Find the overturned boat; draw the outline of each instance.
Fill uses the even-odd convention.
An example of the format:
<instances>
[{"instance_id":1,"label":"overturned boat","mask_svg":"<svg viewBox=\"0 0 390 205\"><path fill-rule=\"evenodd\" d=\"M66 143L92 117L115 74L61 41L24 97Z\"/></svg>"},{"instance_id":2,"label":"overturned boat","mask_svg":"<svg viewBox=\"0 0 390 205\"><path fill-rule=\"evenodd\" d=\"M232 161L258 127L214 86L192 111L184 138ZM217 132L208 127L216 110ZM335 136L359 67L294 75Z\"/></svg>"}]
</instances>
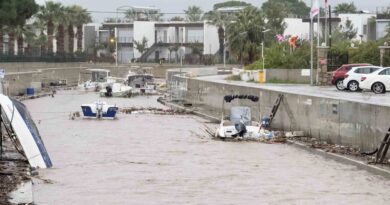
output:
<instances>
[{"instance_id":1,"label":"overturned boat","mask_svg":"<svg viewBox=\"0 0 390 205\"><path fill-rule=\"evenodd\" d=\"M118 107L114 105L109 105L105 102L99 101L96 102L91 104L82 104L81 106L84 117L88 118L107 119L115 119L118 111Z\"/></svg>"},{"instance_id":2,"label":"overturned boat","mask_svg":"<svg viewBox=\"0 0 390 205\"><path fill-rule=\"evenodd\" d=\"M100 96L103 97L130 97L132 93L132 88L129 86L125 85L121 83L114 83L111 85L106 86L106 88L100 90Z\"/></svg>"},{"instance_id":3,"label":"overturned boat","mask_svg":"<svg viewBox=\"0 0 390 205\"><path fill-rule=\"evenodd\" d=\"M52 167L52 163L38 130L28 111L24 104L14 99L12 99L7 96L0 94L1 116L1 123L8 135L14 142L18 150L28 161L31 167L38 168L48 168Z\"/></svg>"},{"instance_id":4,"label":"overturned boat","mask_svg":"<svg viewBox=\"0 0 390 205\"><path fill-rule=\"evenodd\" d=\"M234 100L247 100L251 101L255 103L259 102L259 98L257 96L249 95L229 95L224 97L223 102L222 109L223 111L220 125L217 129L215 135L216 137L224 139L229 138L238 138L236 137L245 138L259 138L265 135L264 129L261 129L261 124L257 122L252 121L251 109L249 107L241 106L235 106L231 107L229 116L225 116L224 111L225 103L230 103Z\"/></svg>"}]
</instances>

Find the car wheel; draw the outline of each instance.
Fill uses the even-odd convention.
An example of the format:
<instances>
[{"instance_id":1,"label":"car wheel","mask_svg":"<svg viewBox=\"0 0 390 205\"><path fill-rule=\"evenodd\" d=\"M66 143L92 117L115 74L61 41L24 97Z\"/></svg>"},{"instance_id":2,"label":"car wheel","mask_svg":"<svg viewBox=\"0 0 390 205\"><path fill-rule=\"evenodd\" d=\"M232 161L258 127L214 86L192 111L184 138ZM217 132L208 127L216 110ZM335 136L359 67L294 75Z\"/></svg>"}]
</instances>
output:
<instances>
[{"instance_id":1,"label":"car wheel","mask_svg":"<svg viewBox=\"0 0 390 205\"><path fill-rule=\"evenodd\" d=\"M377 82L373 84L372 87L372 91L377 94L385 93L385 86L381 83L379 82Z\"/></svg>"},{"instance_id":2,"label":"car wheel","mask_svg":"<svg viewBox=\"0 0 390 205\"><path fill-rule=\"evenodd\" d=\"M336 81L336 88L339 90L344 90L345 88L343 84L343 80L341 79L340 79Z\"/></svg>"},{"instance_id":3,"label":"car wheel","mask_svg":"<svg viewBox=\"0 0 390 205\"><path fill-rule=\"evenodd\" d=\"M352 81L348 83L348 89L353 92L355 92L359 90L359 83L356 81Z\"/></svg>"}]
</instances>

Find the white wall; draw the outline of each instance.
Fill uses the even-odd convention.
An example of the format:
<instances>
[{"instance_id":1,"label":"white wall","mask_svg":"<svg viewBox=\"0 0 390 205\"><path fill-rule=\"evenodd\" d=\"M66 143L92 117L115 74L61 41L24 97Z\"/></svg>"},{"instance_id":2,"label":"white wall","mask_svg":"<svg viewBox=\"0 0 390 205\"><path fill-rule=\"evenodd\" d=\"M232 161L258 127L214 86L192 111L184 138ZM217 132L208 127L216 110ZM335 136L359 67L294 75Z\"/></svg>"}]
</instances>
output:
<instances>
[{"instance_id":1,"label":"white wall","mask_svg":"<svg viewBox=\"0 0 390 205\"><path fill-rule=\"evenodd\" d=\"M387 27L389 26L390 22L390 20L388 19L377 19L376 22L376 38L377 40L384 37L387 33L386 30L387 32Z\"/></svg>"},{"instance_id":2,"label":"white wall","mask_svg":"<svg viewBox=\"0 0 390 205\"><path fill-rule=\"evenodd\" d=\"M296 36L296 35L301 39L309 40L310 38L310 23L302 22L302 19L298 18L285 18L284 21L286 24L286 28L283 35L286 36ZM315 23L314 28L315 33L317 31L317 27Z\"/></svg>"},{"instance_id":3,"label":"white wall","mask_svg":"<svg viewBox=\"0 0 390 205\"><path fill-rule=\"evenodd\" d=\"M133 40L133 28L118 28L118 42L121 43L131 43Z\"/></svg>"},{"instance_id":4,"label":"white wall","mask_svg":"<svg viewBox=\"0 0 390 205\"><path fill-rule=\"evenodd\" d=\"M204 50L203 54L205 55L210 54L215 54L219 49L218 28L214 26L206 23L205 21L204 23L204 44Z\"/></svg>"},{"instance_id":5,"label":"white wall","mask_svg":"<svg viewBox=\"0 0 390 205\"><path fill-rule=\"evenodd\" d=\"M187 28L186 42L191 43L200 42L198 43L203 43L204 39L204 32L202 27L198 27L200 28Z\"/></svg>"},{"instance_id":6,"label":"white wall","mask_svg":"<svg viewBox=\"0 0 390 205\"><path fill-rule=\"evenodd\" d=\"M135 21L134 24L134 40L137 41L141 41L145 36L148 40L148 44L147 42L148 47L151 47L155 42L155 22L139 21ZM141 55L138 50L134 47L134 56L135 58L139 58Z\"/></svg>"},{"instance_id":7,"label":"white wall","mask_svg":"<svg viewBox=\"0 0 390 205\"><path fill-rule=\"evenodd\" d=\"M353 25L353 27L357 29L357 34L355 38L354 39L356 40L360 40L360 36L358 35L363 35L363 36L362 40L366 41L367 39L367 31L364 31L364 25L367 25L368 21L369 18L377 16L374 14L339 14L339 18L341 18L341 22L340 23L341 25L345 25L347 20L350 20Z\"/></svg>"}]
</instances>

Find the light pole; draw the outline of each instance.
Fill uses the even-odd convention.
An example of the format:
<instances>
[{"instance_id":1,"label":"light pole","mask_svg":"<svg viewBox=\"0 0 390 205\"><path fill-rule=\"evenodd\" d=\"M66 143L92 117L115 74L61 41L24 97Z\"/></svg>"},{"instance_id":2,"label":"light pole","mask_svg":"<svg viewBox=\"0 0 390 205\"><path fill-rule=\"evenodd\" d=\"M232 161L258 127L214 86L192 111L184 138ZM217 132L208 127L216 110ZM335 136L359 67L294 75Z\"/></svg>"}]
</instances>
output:
<instances>
[{"instance_id":1,"label":"light pole","mask_svg":"<svg viewBox=\"0 0 390 205\"><path fill-rule=\"evenodd\" d=\"M267 29L262 31L263 35L263 40L261 44L262 54L262 65L264 73L264 76L266 76L265 61L264 53L264 49L265 33L266 33L270 31L270 29ZM266 78L265 79L266 81Z\"/></svg>"}]
</instances>

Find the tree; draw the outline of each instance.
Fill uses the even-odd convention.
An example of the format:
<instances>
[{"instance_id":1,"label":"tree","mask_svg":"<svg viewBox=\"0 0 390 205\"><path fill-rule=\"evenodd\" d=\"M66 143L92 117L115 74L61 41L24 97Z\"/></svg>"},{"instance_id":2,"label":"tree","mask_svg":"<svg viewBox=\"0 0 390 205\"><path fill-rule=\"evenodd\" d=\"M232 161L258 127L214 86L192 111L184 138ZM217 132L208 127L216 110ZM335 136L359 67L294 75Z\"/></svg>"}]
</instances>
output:
<instances>
[{"instance_id":1,"label":"tree","mask_svg":"<svg viewBox=\"0 0 390 205\"><path fill-rule=\"evenodd\" d=\"M225 47L224 42L225 44L225 29L227 25L235 19L235 16L231 15L225 15L220 12L220 11L214 10L216 11L211 11L205 14L204 18L207 19L208 23L209 23L217 27L218 29L219 48L219 52L218 50L221 59L223 58L223 54Z\"/></svg>"},{"instance_id":2,"label":"tree","mask_svg":"<svg viewBox=\"0 0 390 205\"><path fill-rule=\"evenodd\" d=\"M347 40L349 41L355 38L357 34L357 29L355 28L350 20L347 20L343 26L342 24L333 32L332 37L333 41L336 42L341 42Z\"/></svg>"},{"instance_id":3,"label":"tree","mask_svg":"<svg viewBox=\"0 0 390 205\"><path fill-rule=\"evenodd\" d=\"M214 10L218 10L219 8L230 7L243 7L252 6L252 5L246 2L242 1L237 1L231 0L229 1L228 1L220 3L214 4L213 9Z\"/></svg>"},{"instance_id":4,"label":"tree","mask_svg":"<svg viewBox=\"0 0 390 205\"><path fill-rule=\"evenodd\" d=\"M77 52L81 52L82 50L83 29L83 25L88 23L92 22L92 20L91 16L86 9L83 8L77 5L74 5L70 7L73 19L71 22L73 23L73 25L70 25L69 28L72 26L72 30L74 25L76 26L77 48ZM73 53L73 49L71 51L69 46L69 50ZM73 47L73 43L72 46Z\"/></svg>"},{"instance_id":5,"label":"tree","mask_svg":"<svg viewBox=\"0 0 390 205\"><path fill-rule=\"evenodd\" d=\"M92 19L90 13L85 9L79 6L75 5L71 7L74 14L74 17L76 21L74 23L76 26L77 48L77 52L81 52L82 50L83 29L83 25L88 23L92 22Z\"/></svg>"},{"instance_id":6,"label":"tree","mask_svg":"<svg viewBox=\"0 0 390 205\"><path fill-rule=\"evenodd\" d=\"M24 25L27 19L28 19L38 11L38 6L34 0L17 0L19 1L11 0L1 0L0 3L0 54L2 54L3 48L3 39L4 29L7 28L10 32L11 36L11 40L15 40L14 39L13 27L20 26ZM12 44L10 49L13 49L14 47ZM12 55L15 52L10 50Z\"/></svg>"},{"instance_id":7,"label":"tree","mask_svg":"<svg viewBox=\"0 0 390 205\"><path fill-rule=\"evenodd\" d=\"M134 40L134 44L136 49L141 53L141 57L148 48L148 39L145 37L143 37L141 41L138 41Z\"/></svg>"},{"instance_id":8,"label":"tree","mask_svg":"<svg viewBox=\"0 0 390 205\"><path fill-rule=\"evenodd\" d=\"M286 11L288 16L306 17L309 15L310 9L306 4L304 1L296 0L268 0L267 2L263 3L261 8L265 11L266 11L269 9L270 9L275 6L275 4L279 5L281 10L285 10Z\"/></svg>"},{"instance_id":9,"label":"tree","mask_svg":"<svg viewBox=\"0 0 390 205\"><path fill-rule=\"evenodd\" d=\"M137 16L136 12L132 9L129 9L125 11L125 19L129 21L130 22L136 21L137 20Z\"/></svg>"},{"instance_id":10,"label":"tree","mask_svg":"<svg viewBox=\"0 0 390 205\"><path fill-rule=\"evenodd\" d=\"M62 7L61 3L56 3L51 1L47 1L44 6L41 6L38 13L36 17L43 22L46 22L48 41L48 46L47 44L48 52L47 52L49 55L53 55L53 41L54 35L53 37L54 31L54 22L57 16L60 15Z\"/></svg>"},{"instance_id":11,"label":"tree","mask_svg":"<svg viewBox=\"0 0 390 205\"><path fill-rule=\"evenodd\" d=\"M186 18L188 21L193 22L199 21L203 18L202 17L203 12L201 8L196 6L189 6L187 10L184 10L185 14L186 14Z\"/></svg>"},{"instance_id":12,"label":"tree","mask_svg":"<svg viewBox=\"0 0 390 205\"><path fill-rule=\"evenodd\" d=\"M284 20L288 15L288 11L286 7L285 8L285 4L277 1L268 1L265 7L263 10L267 19L266 27L270 29L270 30L267 34L269 40L265 39L265 42L271 42L277 34L279 34L283 35L284 32L286 27L286 22L285 24Z\"/></svg>"},{"instance_id":13,"label":"tree","mask_svg":"<svg viewBox=\"0 0 390 205\"><path fill-rule=\"evenodd\" d=\"M31 25L17 25L13 30L13 34L17 41L17 54L20 55L24 55L24 40L25 38L29 39L35 36L35 34Z\"/></svg>"},{"instance_id":14,"label":"tree","mask_svg":"<svg viewBox=\"0 0 390 205\"><path fill-rule=\"evenodd\" d=\"M64 43L65 37L65 25L67 25L70 19L70 16L68 15L66 7L65 7L61 5L59 12L57 14L54 19L54 24L57 29L56 35L57 55L64 55L65 53L65 47Z\"/></svg>"},{"instance_id":15,"label":"tree","mask_svg":"<svg viewBox=\"0 0 390 205\"><path fill-rule=\"evenodd\" d=\"M248 7L238 13L235 22L228 25L227 30L228 36L228 40L230 47L231 52L235 53L239 53L242 60L243 53L247 53L249 63L251 63L255 60L255 56L257 52L258 46L263 42L263 38L262 31L266 28L265 17L263 13L258 9L254 7Z\"/></svg>"},{"instance_id":16,"label":"tree","mask_svg":"<svg viewBox=\"0 0 390 205\"><path fill-rule=\"evenodd\" d=\"M186 20L182 17L179 16L175 16L171 18L170 21L183 21Z\"/></svg>"},{"instance_id":17,"label":"tree","mask_svg":"<svg viewBox=\"0 0 390 205\"><path fill-rule=\"evenodd\" d=\"M341 3L337 5L334 9L334 12L338 14L343 13L357 13L357 9L353 2L349 3Z\"/></svg>"}]
</instances>

